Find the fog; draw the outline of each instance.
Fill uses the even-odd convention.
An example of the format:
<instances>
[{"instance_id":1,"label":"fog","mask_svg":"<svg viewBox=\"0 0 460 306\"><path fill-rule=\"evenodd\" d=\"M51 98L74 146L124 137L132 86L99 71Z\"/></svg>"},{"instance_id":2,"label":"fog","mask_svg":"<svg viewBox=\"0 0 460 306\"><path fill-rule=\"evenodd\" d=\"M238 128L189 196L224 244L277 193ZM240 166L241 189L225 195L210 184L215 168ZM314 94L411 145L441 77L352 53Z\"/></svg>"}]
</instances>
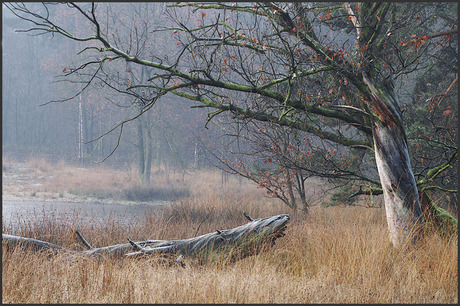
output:
<instances>
[{"instance_id":1,"label":"fog","mask_svg":"<svg viewBox=\"0 0 460 306\"><path fill-rule=\"evenodd\" d=\"M105 165L122 165L136 162L138 153L136 139L137 128L135 120L124 125L118 148L119 127L105 135L121 121L135 114L135 105L132 105L132 98L93 86L76 95L82 87L81 80L75 79L71 82L63 82L62 76L69 71L69 67L77 65L81 59L77 54L83 47L59 35L34 35L38 33L16 31L30 28L30 24L14 16L11 11L3 7L2 57L3 61L2 80L2 153L20 159L38 155L44 156L51 161L63 160L91 165L106 159ZM167 165L184 169L193 165L208 166L205 149L201 140L207 139L207 143L213 143L219 132L212 123L205 128L207 109L191 109L190 101L175 97L166 96L156 103L155 107L143 115L146 126L150 131L154 147L152 158L154 163ZM160 53L165 53L170 46L157 44ZM76 97L68 101L59 101L72 96ZM162 8L164 4L151 4Z\"/></svg>"}]
</instances>

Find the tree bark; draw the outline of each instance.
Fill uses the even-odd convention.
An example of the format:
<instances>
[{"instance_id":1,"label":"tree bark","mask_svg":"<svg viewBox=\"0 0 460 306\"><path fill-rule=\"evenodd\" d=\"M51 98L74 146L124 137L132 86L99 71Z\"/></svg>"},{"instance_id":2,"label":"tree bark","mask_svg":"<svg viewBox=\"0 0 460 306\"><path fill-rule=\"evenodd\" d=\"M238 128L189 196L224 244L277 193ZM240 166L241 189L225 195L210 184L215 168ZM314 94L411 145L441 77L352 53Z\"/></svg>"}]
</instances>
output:
<instances>
[{"instance_id":1,"label":"tree bark","mask_svg":"<svg viewBox=\"0 0 460 306\"><path fill-rule=\"evenodd\" d=\"M383 191L387 219L390 235L390 240L395 247L400 247L410 240L414 242L424 235L422 225L423 219L416 182L412 170L410 162L406 137L402 121L401 114L394 90L381 82L372 81L365 75L363 79L371 94L371 105L376 116L372 125L376 163Z\"/></svg>"}]
</instances>

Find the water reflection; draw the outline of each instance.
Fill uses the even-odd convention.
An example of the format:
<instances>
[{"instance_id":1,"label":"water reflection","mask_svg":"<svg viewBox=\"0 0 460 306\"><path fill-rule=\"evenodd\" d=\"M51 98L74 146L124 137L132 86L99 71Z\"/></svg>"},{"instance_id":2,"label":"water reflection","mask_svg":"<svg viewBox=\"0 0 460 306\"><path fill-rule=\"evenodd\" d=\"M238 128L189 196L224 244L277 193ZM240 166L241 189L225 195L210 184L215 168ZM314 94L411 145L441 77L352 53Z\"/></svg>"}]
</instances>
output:
<instances>
[{"instance_id":1,"label":"water reflection","mask_svg":"<svg viewBox=\"0 0 460 306\"><path fill-rule=\"evenodd\" d=\"M73 202L57 202L10 200L8 201L2 201L2 221L4 229L13 229L17 226L32 221L41 221L70 222L74 221L95 223L113 221L122 225L138 221L147 214L165 205L170 205L170 201L160 201L149 204L111 204L95 202L91 203Z\"/></svg>"}]
</instances>

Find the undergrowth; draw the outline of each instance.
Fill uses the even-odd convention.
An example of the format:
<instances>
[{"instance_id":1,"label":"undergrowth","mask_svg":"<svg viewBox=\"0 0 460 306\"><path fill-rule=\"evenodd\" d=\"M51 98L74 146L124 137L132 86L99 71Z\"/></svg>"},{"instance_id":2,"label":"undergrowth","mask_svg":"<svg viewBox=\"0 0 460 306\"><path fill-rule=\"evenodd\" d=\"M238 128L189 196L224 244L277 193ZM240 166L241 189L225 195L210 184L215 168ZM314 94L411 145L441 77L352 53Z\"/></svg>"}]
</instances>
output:
<instances>
[{"instance_id":1,"label":"undergrowth","mask_svg":"<svg viewBox=\"0 0 460 306\"><path fill-rule=\"evenodd\" d=\"M293 214L280 202L264 197L263 191L237 179L224 186L219 180L220 172L197 172L191 181L178 181L171 186L187 186L189 193L185 193L171 205L158 209L132 220L118 220L109 215L99 222L89 222L77 213L61 219L52 212L41 212L31 219L23 220L18 215L15 221L19 226L11 227L3 220L2 229L4 233L44 240L75 250L85 250L72 231L78 229L92 246L99 247L127 242L127 238L137 241L152 239L168 240L189 238L218 230L233 228L248 222L242 212L248 213L253 219L289 212L292 217L285 232L286 236L279 238L273 247L259 254L232 263L219 259L200 265L187 258L185 267L165 262L154 256L139 259L85 258L68 261L65 256L31 252L20 248L8 251L3 247L2 262L2 303L341 303L458 303L458 234L440 236L436 231L427 230L425 237L419 244L397 249L390 245L384 208L369 208L340 205L331 207L316 205L311 208L309 215ZM85 180L73 178L74 182Z\"/></svg>"}]
</instances>

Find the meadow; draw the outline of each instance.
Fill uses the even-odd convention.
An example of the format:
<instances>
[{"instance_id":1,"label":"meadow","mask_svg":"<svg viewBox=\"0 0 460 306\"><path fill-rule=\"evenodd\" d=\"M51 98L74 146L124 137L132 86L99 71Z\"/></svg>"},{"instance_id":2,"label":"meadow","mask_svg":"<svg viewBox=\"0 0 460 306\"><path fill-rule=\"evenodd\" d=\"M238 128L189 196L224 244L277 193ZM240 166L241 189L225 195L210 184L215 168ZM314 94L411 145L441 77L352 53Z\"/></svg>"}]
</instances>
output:
<instances>
[{"instance_id":1,"label":"meadow","mask_svg":"<svg viewBox=\"0 0 460 306\"><path fill-rule=\"evenodd\" d=\"M174 203L123 226L108 216L105 223L85 223L77 214L72 220L59 222L47 214L25 221L13 232L3 224L2 232L51 242L76 250L84 249L71 230L78 229L92 245L98 247L126 242L127 237L134 240L188 238L221 229L231 228L247 223L243 211L255 219L288 212L292 217L284 236L278 239L273 247L261 253L232 263L224 259L200 264L186 259L185 267L165 262L156 257L114 259L104 257L69 260L63 255L51 255L46 252L36 253L19 248L12 250L2 249L2 303L458 303L458 235L442 236L428 229L423 242L396 250L389 242L384 209L344 206L325 207L321 205L312 206L310 214L294 214L280 202L266 197L263 191L248 182L231 177L227 184L222 184L220 171L198 171L186 175L166 173L159 170L154 173L153 187L184 191ZM134 167L117 170L102 167L91 170L64 164L51 164L35 160L27 164L35 170L34 177L42 177L40 185L34 190L14 190L14 184L9 185L8 193L31 196L67 197L67 193L115 195L122 198L121 189L137 188ZM11 171L12 164L4 160L3 171Z\"/></svg>"}]
</instances>

